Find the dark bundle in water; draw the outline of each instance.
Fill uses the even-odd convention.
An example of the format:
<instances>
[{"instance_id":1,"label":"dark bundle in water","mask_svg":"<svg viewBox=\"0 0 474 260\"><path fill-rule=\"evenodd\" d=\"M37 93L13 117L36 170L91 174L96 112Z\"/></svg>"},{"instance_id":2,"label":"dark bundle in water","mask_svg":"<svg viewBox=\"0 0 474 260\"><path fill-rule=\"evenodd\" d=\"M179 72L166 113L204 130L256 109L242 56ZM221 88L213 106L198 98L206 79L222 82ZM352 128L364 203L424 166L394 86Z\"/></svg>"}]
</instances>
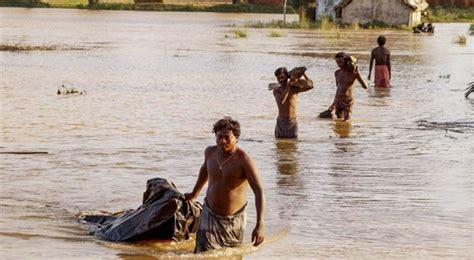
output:
<instances>
[{"instance_id":1,"label":"dark bundle in water","mask_svg":"<svg viewBox=\"0 0 474 260\"><path fill-rule=\"evenodd\" d=\"M329 108L328 109L324 111L319 114L319 118L332 118L332 110L333 110L331 107Z\"/></svg>"},{"instance_id":2,"label":"dark bundle in water","mask_svg":"<svg viewBox=\"0 0 474 260\"><path fill-rule=\"evenodd\" d=\"M297 80L301 78L304 74L307 69L306 67L296 67L294 68L288 72L288 75L291 80Z\"/></svg>"},{"instance_id":3,"label":"dark bundle in water","mask_svg":"<svg viewBox=\"0 0 474 260\"><path fill-rule=\"evenodd\" d=\"M127 241L133 241L149 239L163 239L177 241L181 241L189 239L190 235L196 232L202 207L199 202L185 200L184 195L178 191L175 185L171 182L162 178L154 178L147 181L147 188L143 195L143 204L135 210L132 209L114 214L100 214L80 213L79 218L81 223L89 227L90 233L105 240L118 242Z\"/></svg>"}]
</instances>

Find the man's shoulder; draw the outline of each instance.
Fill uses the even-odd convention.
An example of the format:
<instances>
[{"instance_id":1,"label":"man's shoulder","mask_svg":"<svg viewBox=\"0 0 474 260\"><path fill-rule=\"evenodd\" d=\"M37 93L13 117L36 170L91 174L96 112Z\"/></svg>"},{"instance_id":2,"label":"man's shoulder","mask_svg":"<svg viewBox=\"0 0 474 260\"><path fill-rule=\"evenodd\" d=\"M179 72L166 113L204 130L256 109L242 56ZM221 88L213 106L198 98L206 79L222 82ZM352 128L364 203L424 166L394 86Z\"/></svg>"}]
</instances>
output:
<instances>
[{"instance_id":1,"label":"man's shoulder","mask_svg":"<svg viewBox=\"0 0 474 260\"><path fill-rule=\"evenodd\" d=\"M210 146L206 147L205 151L204 151L206 155L212 153L216 151L217 147L217 145L212 145L214 146Z\"/></svg>"},{"instance_id":2,"label":"man's shoulder","mask_svg":"<svg viewBox=\"0 0 474 260\"><path fill-rule=\"evenodd\" d=\"M238 147L237 151L236 151L239 157L246 161L252 160L251 159L251 158L249 154L244 150L242 148Z\"/></svg>"},{"instance_id":3,"label":"man's shoulder","mask_svg":"<svg viewBox=\"0 0 474 260\"><path fill-rule=\"evenodd\" d=\"M274 94L280 87L280 84L278 83L269 83L268 85L268 89L273 91Z\"/></svg>"},{"instance_id":4,"label":"man's shoulder","mask_svg":"<svg viewBox=\"0 0 474 260\"><path fill-rule=\"evenodd\" d=\"M268 86L273 88L280 87L280 84L278 83L269 83Z\"/></svg>"}]
</instances>

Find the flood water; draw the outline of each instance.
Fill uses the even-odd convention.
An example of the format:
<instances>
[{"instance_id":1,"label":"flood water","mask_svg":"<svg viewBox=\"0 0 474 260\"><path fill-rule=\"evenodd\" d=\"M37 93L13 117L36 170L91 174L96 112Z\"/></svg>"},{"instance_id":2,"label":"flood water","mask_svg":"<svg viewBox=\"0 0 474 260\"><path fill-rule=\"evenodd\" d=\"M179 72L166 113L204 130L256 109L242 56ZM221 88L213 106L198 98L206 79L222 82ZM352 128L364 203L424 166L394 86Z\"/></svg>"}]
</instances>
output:
<instances>
[{"instance_id":1,"label":"flood water","mask_svg":"<svg viewBox=\"0 0 474 260\"><path fill-rule=\"evenodd\" d=\"M465 100L463 90L473 79L474 38L468 35L466 46L452 42L460 34L466 35L470 24L435 24L436 32L433 36L415 35L408 31L348 30L325 32L313 30L283 30L283 37L268 37L270 29L245 29L247 37L237 39L230 24L241 25L248 21L282 19L280 15L106 11L0 8L0 43L19 43L35 46L59 44L63 49L46 51L0 52L0 93L1 100L0 177L0 254L2 259L69 259L145 259L149 257L192 258L193 241L182 243L110 243L91 237L74 216L82 211L114 211L139 207L147 179L161 177L172 180L182 193L190 191L194 185L205 147L215 143L211 124L227 114L239 120L242 126L240 145L257 163L266 193L266 242L256 250L248 245L255 220L253 193L249 190L248 224L243 247L206 256L222 257L243 254L246 259L304 258L399 259L472 258L474 254L473 158L474 150L474 96ZM334 72L337 68L333 58L336 52L345 51L358 57L362 75L367 76L369 54L379 34L384 34L392 54L392 88L388 91L375 91L371 82L368 92L356 85L353 121L349 123L318 119L317 115L331 104L335 91ZM300 95L298 111L300 133L298 141L275 140L273 134L277 112L274 99L266 85L274 81L273 72L278 66L308 66L308 76L314 80L315 89ZM55 93L61 84L87 91L87 95L59 96ZM42 154L14 154L10 152L46 152ZM427 127L423 122L449 127Z\"/></svg>"}]
</instances>

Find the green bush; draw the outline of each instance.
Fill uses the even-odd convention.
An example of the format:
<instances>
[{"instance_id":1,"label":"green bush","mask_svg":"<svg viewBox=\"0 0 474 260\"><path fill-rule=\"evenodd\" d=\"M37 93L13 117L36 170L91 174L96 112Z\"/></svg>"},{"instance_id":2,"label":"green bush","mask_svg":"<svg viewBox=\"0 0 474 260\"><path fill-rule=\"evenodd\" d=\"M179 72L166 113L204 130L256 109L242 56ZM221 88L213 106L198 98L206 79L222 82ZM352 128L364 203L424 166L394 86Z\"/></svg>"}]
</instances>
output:
<instances>
[{"instance_id":1,"label":"green bush","mask_svg":"<svg viewBox=\"0 0 474 260\"><path fill-rule=\"evenodd\" d=\"M437 6L427 9L428 17L424 19L427 22L474 22L474 7L466 8L445 8Z\"/></svg>"},{"instance_id":2,"label":"green bush","mask_svg":"<svg viewBox=\"0 0 474 260\"><path fill-rule=\"evenodd\" d=\"M7 7L27 7L31 8L36 7L49 7L49 4L44 3L39 0L0 0L0 6Z\"/></svg>"}]
</instances>

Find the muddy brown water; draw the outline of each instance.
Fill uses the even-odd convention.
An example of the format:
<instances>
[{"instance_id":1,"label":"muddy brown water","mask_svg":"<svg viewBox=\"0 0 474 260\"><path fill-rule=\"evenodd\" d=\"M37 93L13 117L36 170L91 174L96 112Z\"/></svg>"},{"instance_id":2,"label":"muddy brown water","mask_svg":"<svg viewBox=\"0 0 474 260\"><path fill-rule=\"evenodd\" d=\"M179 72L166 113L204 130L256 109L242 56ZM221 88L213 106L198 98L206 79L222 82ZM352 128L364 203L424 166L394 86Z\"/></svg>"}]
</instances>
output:
<instances>
[{"instance_id":1,"label":"muddy brown water","mask_svg":"<svg viewBox=\"0 0 474 260\"><path fill-rule=\"evenodd\" d=\"M243 254L249 259L304 258L422 259L445 258L467 259L473 256L474 211L473 206L473 98L465 99L462 92L473 79L473 36L467 36L467 45L452 43L459 34L467 35L469 24L435 24L437 32L433 36L415 35L407 31L363 30L349 31L282 30L283 37L269 37L270 29L245 29L247 37L237 39L230 24L242 25L247 21L281 19L281 15L107 11L0 8L0 41L35 46L58 44L67 48L48 51L0 52L0 93L1 98L0 179L0 253L3 259L68 258L103 259L192 258L192 241L180 244L154 242L133 244L106 242L90 237L74 216L81 211L113 211L139 207L147 178L167 177L183 192L191 191L206 147L213 144L212 124L223 115L231 115L242 123L242 137L239 143L257 162L266 192L266 243L257 250L248 245L255 218L253 195L249 192L249 221L244 246L236 250L225 250L202 257L219 257ZM337 68L333 58L336 52L345 51L358 57L362 73L367 76L369 54L379 34L384 34L392 54L393 75L391 91L374 91L372 82L368 91L356 86L353 120L350 124L315 118L331 103L335 91L334 72ZM314 90L300 95L299 106L300 138L296 141L276 141L273 136L277 108L266 85L274 80L273 71L280 66L306 66L315 86ZM59 96L55 93L62 84L86 91L87 95ZM448 130L435 126L454 126Z\"/></svg>"}]
</instances>

